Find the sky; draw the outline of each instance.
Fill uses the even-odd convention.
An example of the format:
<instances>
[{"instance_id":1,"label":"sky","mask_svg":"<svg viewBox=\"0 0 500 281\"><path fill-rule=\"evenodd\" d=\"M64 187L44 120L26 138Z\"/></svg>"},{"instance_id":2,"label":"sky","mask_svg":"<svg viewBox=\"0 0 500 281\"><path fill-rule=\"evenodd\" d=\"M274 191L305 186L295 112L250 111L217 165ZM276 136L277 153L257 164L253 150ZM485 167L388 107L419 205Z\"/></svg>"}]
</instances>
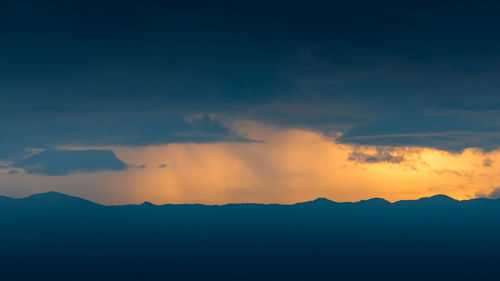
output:
<instances>
[{"instance_id":1,"label":"sky","mask_svg":"<svg viewBox=\"0 0 500 281\"><path fill-rule=\"evenodd\" d=\"M355 201L378 197L393 201L443 194L459 199L500 196L500 23L498 16L500 5L497 1L307 1L182 1L49 1L3 0L0 7L0 195L19 197L53 190L107 204L139 203L143 202L224 204L233 202L292 203L324 197L337 201Z\"/></svg>"}]
</instances>

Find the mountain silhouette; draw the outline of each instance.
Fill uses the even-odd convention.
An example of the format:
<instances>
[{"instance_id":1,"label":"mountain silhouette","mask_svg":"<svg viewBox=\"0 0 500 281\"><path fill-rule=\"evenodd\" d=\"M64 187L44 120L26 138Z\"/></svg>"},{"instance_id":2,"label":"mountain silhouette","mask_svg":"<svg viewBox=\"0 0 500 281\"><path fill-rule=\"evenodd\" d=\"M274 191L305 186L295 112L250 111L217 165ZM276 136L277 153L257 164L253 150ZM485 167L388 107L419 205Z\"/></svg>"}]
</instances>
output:
<instances>
[{"instance_id":1,"label":"mountain silhouette","mask_svg":"<svg viewBox=\"0 0 500 281\"><path fill-rule=\"evenodd\" d=\"M451 204L458 203L459 201L448 196L442 194L438 194L430 197L425 197L415 200L405 200L397 201L396 204L447 204Z\"/></svg>"},{"instance_id":2,"label":"mountain silhouette","mask_svg":"<svg viewBox=\"0 0 500 281\"><path fill-rule=\"evenodd\" d=\"M44 193L34 194L28 197L20 199L18 200L24 201L31 204L36 203L50 205L66 205L70 206L81 205L98 205L98 204L81 198L67 195L62 193L52 191Z\"/></svg>"},{"instance_id":3,"label":"mountain silhouette","mask_svg":"<svg viewBox=\"0 0 500 281\"><path fill-rule=\"evenodd\" d=\"M145 207L155 207L156 205L150 202L146 201L141 204L140 205L140 206Z\"/></svg>"},{"instance_id":4,"label":"mountain silhouette","mask_svg":"<svg viewBox=\"0 0 500 281\"><path fill-rule=\"evenodd\" d=\"M362 200L358 202L358 204L362 204L368 206L386 206L391 204L390 202L384 199L380 198L373 198L366 200Z\"/></svg>"},{"instance_id":5,"label":"mountain silhouette","mask_svg":"<svg viewBox=\"0 0 500 281\"><path fill-rule=\"evenodd\" d=\"M267 206L271 205L278 206L292 206L294 205L301 206L305 205L310 206L335 206L344 204L355 205L381 205L414 204L456 204L465 203L473 201L492 202L500 202L500 199L478 198L467 200L457 200L446 195L440 194L429 197L425 197L414 200L402 200L392 203L382 198L372 198L355 202L338 202L322 197L317 198L313 200L292 204L270 204L248 203L231 203L223 205L186 204L171 204L157 205L150 202L146 201L138 205L130 205L131 206L148 206L152 207L171 206L204 206L208 207L235 206ZM53 205L55 206L60 205L74 206L78 205L101 206L105 206L82 198L68 195L53 191L35 194L22 198L14 198L6 196L0 196L0 202L5 201L10 201L22 203ZM128 205L113 205L113 207L128 206Z\"/></svg>"},{"instance_id":6,"label":"mountain silhouette","mask_svg":"<svg viewBox=\"0 0 500 281\"><path fill-rule=\"evenodd\" d=\"M56 192L50 192L17 199L0 196L0 244L2 280L497 280L500 227L500 200L486 199L456 200L444 195L391 203L381 198L374 198L357 202L335 202L325 198L290 205L270 204L229 204L225 205L175 204L155 205L149 202L136 205L107 206Z\"/></svg>"},{"instance_id":7,"label":"mountain silhouette","mask_svg":"<svg viewBox=\"0 0 500 281\"><path fill-rule=\"evenodd\" d=\"M321 197L314 200L305 202L296 203L296 205L301 206L329 206L337 204L337 202L332 201L326 198L323 198Z\"/></svg>"}]
</instances>

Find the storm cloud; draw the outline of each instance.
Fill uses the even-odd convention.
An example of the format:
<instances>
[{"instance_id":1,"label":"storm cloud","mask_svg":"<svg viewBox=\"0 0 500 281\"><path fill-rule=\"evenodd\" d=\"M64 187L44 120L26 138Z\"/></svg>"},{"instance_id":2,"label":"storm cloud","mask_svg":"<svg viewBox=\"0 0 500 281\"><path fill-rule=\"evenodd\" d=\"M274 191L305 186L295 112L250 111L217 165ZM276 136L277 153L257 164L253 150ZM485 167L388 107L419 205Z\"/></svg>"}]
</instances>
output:
<instances>
[{"instance_id":1,"label":"storm cloud","mask_svg":"<svg viewBox=\"0 0 500 281\"><path fill-rule=\"evenodd\" d=\"M338 142L360 145L394 146L396 147L409 146L428 147L455 152L460 152L467 148L473 147L488 151L494 150L498 148L500 143L500 126L497 124L489 124L483 121L477 120L470 120L453 116L431 116L415 115L413 116L401 116L397 118L383 119L379 121L355 127L339 138Z\"/></svg>"},{"instance_id":2,"label":"storm cloud","mask_svg":"<svg viewBox=\"0 0 500 281\"><path fill-rule=\"evenodd\" d=\"M202 143L232 141L237 142L253 141L235 133L224 125L205 116L198 117L188 120L177 115L159 112L111 112L107 111L101 112L43 112L26 112L22 114L0 114L0 131L9 132L0 138L0 159L16 160L29 155L30 149L44 149L56 146L69 145L92 146L122 145L129 146L139 146L158 145L172 143Z\"/></svg>"},{"instance_id":3,"label":"storm cloud","mask_svg":"<svg viewBox=\"0 0 500 281\"><path fill-rule=\"evenodd\" d=\"M494 1L453 1L453 5L435 5L434 1L356 1L352 2L322 1L310 6L305 1L257 1L253 4L194 1L189 4L152 1L124 2L117 7L115 1L53 1L44 4L31 0L3 1L0 5L0 23L4 40L0 47L0 159L14 161L29 155L30 148L42 149L64 145L98 146L103 145L143 146L175 143L245 142L250 140L233 132L226 123L211 117L222 116L228 121L253 120L268 125L317 131L342 143L360 145L429 147L456 152L472 147L490 151L500 147L500 125L495 123L500 109L500 73L497 68L500 62L500 23L498 19L500 4Z\"/></svg>"},{"instance_id":4,"label":"storm cloud","mask_svg":"<svg viewBox=\"0 0 500 281\"><path fill-rule=\"evenodd\" d=\"M13 163L12 167L24 169L28 174L32 174L48 176L61 176L79 173L93 173L107 171L122 171L127 169L128 165L116 157L115 153L110 150L56 150L50 149L41 152L19 161Z\"/></svg>"}]
</instances>

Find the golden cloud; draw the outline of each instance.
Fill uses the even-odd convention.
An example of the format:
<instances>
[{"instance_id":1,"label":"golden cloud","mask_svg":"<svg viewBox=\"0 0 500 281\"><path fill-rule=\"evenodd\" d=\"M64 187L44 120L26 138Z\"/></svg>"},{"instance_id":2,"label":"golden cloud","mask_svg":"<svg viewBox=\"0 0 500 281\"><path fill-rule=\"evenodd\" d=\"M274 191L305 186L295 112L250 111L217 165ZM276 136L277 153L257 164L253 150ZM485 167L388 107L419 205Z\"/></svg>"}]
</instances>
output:
<instances>
[{"instance_id":1,"label":"golden cloud","mask_svg":"<svg viewBox=\"0 0 500 281\"><path fill-rule=\"evenodd\" d=\"M292 203L324 197L337 201L355 201L375 197L382 197L392 201L404 199L413 199L436 194L445 194L458 199L474 198L479 194L488 194L500 185L500 176L494 167L500 158L500 151L486 153L470 148L458 154L433 149L409 147L404 148L358 147L338 143L318 133L300 129L285 129L266 126L251 122L240 122L235 127L238 131L263 142L247 143L177 144L142 148L112 147L118 157L127 163L145 164L145 169L130 169L125 172L82 175L71 175L63 177L46 177L18 174L1 176L0 190L5 194L19 196L35 192L54 190L83 197L106 204L136 203L150 201L158 204L171 203L195 203L218 204L234 202Z\"/></svg>"}]
</instances>

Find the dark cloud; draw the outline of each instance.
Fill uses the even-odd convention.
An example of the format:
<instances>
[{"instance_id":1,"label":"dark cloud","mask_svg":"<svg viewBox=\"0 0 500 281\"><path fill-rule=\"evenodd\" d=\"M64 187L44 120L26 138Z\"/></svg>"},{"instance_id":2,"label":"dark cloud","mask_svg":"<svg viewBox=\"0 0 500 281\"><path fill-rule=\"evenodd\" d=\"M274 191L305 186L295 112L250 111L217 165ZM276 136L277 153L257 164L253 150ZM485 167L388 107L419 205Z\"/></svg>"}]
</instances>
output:
<instances>
[{"instance_id":1,"label":"dark cloud","mask_svg":"<svg viewBox=\"0 0 500 281\"><path fill-rule=\"evenodd\" d=\"M363 145L402 146L413 146L430 147L455 152L459 152L466 148L474 147L489 151L498 148L500 143L500 126L496 125L487 125L483 123L459 118L451 116L435 116L415 115L413 116L401 116L397 118L385 119L369 124L356 127L349 131L338 139L339 142Z\"/></svg>"},{"instance_id":2,"label":"dark cloud","mask_svg":"<svg viewBox=\"0 0 500 281\"><path fill-rule=\"evenodd\" d=\"M67 145L99 146L110 145L141 146L191 142L196 143L219 142L229 141L242 142L250 140L233 132L228 128L206 116L195 118L189 121L177 115L154 111L138 112L89 112L65 113L54 111L43 111L41 112L27 112L23 114L9 115L5 112L0 120L0 132L10 132L0 137L0 159L16 159L27 155L28 149L37 148L46 148L54 146Z\"/></svg>"},{"instance_id":3,"label":"dark cloud","mask_svg":"<svg viewBox=\"0 0 500 281\"><path fill-rule=\"evenodd\" d=\"M19 173L19 171L17 170L9 170L7 173L7 175L14 175Z\"/></svg>"},{"instance_id":4,"label":"dark cloud","mask_svg":"<svg viewBox=\"0 0 500 281\"><path fill-rule=\"evenodd\" d=\"M57 150L50 149L41 152L22 160L13 163L11 167L22 168L29 174L34 174L48 176L61 176L79 173L91 173L107 171L119 171L126 170L128 166L122 161L116 157L113 151L109 150Z\"/></svg>"},{"instance_id":5,"label":"dark cloud","mask_svg":"<svg viewBox=\"0 0 500 281\"><path fill-rule=\"evenodd\" d=\"M386 151L377 151L376 153L372 154L356 151L354 151L349 154L348 160L363 163L378 163L382 162L391 163L400 163L404 161L404 156L400 155L392 155L390 152Z\"/></svg>"},{"instance_id":6,"label":"dark cloud","mask_svg":"<svg viewBox=\"0 0 500 281\"><path fill-rule=\"evenodd\" d=\"M156 167L160 168L166 168L167 166L167 164L161 164Z\"/></svg>"},{"instance_id":7,"label":"dark cloud","mask_svg":"<svg viewBox=\"0 0 500 281\"><path fill-rule=\"evenodd\" d=\"M0 50L0 159L17 159L28 156L30 148L44 148L61 145L115 145L142 146L181 142L249 141L208 117L189 122L185 118L195 115L218 114L231 119L249 119L287 127L301 127L319 131L331 137L343 132L340 142L365 145L426 146L452 151L473 147L490 150L500 147L500 129L494 112L500 110L500 73L497 68L500 63L500 4L496 1L458 1L437 5L432 1L319 1L312 5L306 1L253 1L252 5L236 2L230 5L222 1L192 1L188 4L156 1L122 1L118 8L115 1L106 0L70 1L55 0L45 4L32 0L10 0L0 2L0 34L3 39ZM439 113L428 117L429 108ZM472 115L489 117L476 119Z\"/></svg>"}]
</instances>

